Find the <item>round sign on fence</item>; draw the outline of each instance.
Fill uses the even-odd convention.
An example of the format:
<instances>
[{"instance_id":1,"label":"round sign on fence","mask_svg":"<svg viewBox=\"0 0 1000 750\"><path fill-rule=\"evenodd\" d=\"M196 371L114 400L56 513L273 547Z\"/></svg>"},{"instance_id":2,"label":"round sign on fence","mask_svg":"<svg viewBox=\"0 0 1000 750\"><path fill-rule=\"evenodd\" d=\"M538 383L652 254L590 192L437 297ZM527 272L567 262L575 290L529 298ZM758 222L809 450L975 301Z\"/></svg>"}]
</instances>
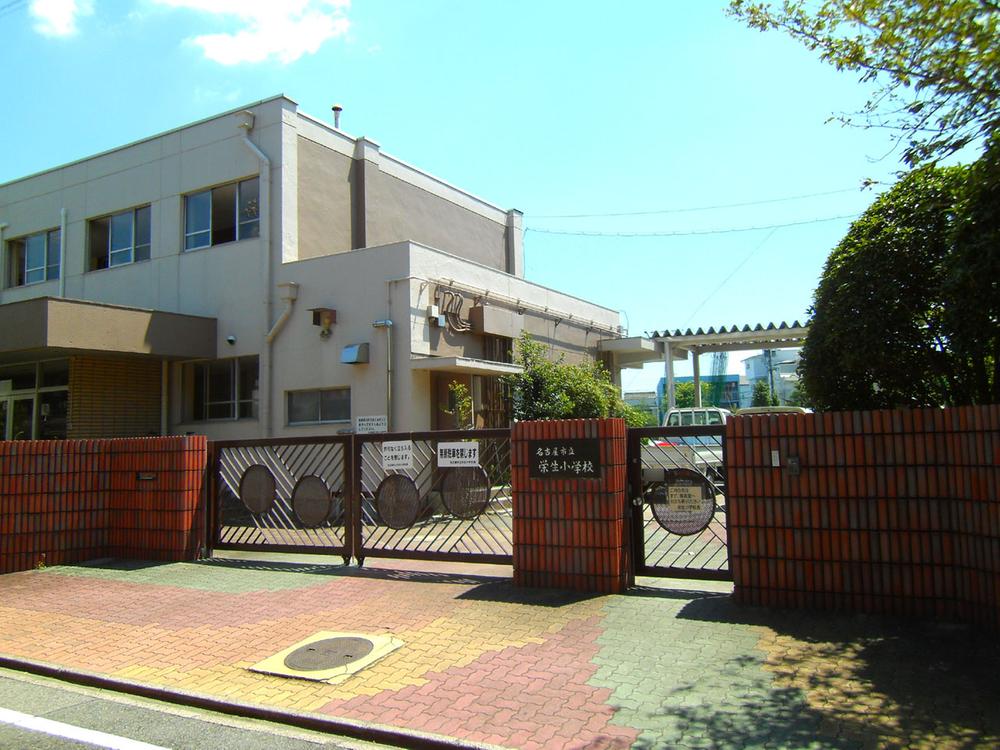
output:
<instances>
[{"instance_id":1,"label":"round sign on fence","mask_svg":"<svg viewBox=\"0 0 1000 750\"><path fill-rule=\"evenodd\" d=\"M413 480L403 474L393 474L385 477L379 485L376 491L375 503L379 515L384 525L394 529L407 529L416 521L419 509L419 493Z\"/></svg>"},{"instance_id":2,"label":"round sign on fence","mask_svg":"<svg viewBox=\"0 0 1000 750\"><path fill-rule=\"evenodd\" d=\"M490 490L487 474L480 466L473 467L455 467L447 469L441 484L442 501L450 513L459 519L470 520L479 516L488 505Z\"/></svg>"},{"instance_id":3,"label":"round sign on fence","mask_svg":"<svg viewBox=\"0 0 1000 750\"><path fill-rule=\"evenodd\" d=\"M325 482L319 476L310 475L301 478L296 484L292 494L291 504L296 517L302 526L309 528L316 528L326 523L329 519L333 509L333 504L330 492Z\"/></svg>"},{"instance_id":4,"label":"round sign on fence","mask_svg":"<svg viewBox=\"0 0 1000 750\"><path fill-rule=\"evenodd\" d=\"M255 464L248 467L244 472L239 484L239 493L240 499L249 511L257 515L266 514L273 506L276 494L276 482L270 470L266 466Z\"/></svg>"},{"instance_id":5,"label":"round sign on fence","mask_svg":"<svg viewBox=\"0 0 1000 750\"><path fill-rule=\"evenodd\" d=\"M715 491L711 483L704 475L690 469L678 468L665 471L663 482L654 487L647 495L654 517L663 528L672 533L680 535L692 535L700 532L708 526L715 513Z\"/></svg>"}]
</instances>

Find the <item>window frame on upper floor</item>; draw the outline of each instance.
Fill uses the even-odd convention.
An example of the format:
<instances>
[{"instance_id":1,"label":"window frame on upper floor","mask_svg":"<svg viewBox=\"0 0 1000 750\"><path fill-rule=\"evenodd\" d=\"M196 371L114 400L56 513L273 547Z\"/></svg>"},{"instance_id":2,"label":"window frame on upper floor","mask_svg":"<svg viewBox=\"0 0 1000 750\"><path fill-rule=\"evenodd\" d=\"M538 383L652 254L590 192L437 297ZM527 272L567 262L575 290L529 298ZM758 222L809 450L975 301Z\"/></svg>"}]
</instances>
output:
<instances>
[{"instance_id":1,"label":"window frame on upper floor","mask_svg":"<svg viewBox=\"0 0 1000 750\"><path fill-rule=\"evenodd\" d=\"M183 195L183 251L187 252L258 237L260 232L259 175L250 177Z\"/></svg>"},{"instance_id":2,"label":"window frame on upper floor","mask_svg":"<svg viewBox=\"0 0 1000 750\"><path fill-rule=\"evenodd\" d=\"M87 271L102 270L128 264L147 261L151 258L151 204L145 204L126 210L92 218L87 220Z\"/></svg>"},{"instance_id":3,"label":"window frame on upper floor","mask_svg":"<svg viewBox=\"0 0 1000 750\"><path fill-rule=\"evenodd\" d=\"M56 227L6 240L7 258L7 267L4 271L7 288L22 287L59 279L62 271L60 261L62 237L60 228ZM37 258L30 266L32 250L37 251L39 241L41 245L40 265Z\"/></svg>"}]
</instances>

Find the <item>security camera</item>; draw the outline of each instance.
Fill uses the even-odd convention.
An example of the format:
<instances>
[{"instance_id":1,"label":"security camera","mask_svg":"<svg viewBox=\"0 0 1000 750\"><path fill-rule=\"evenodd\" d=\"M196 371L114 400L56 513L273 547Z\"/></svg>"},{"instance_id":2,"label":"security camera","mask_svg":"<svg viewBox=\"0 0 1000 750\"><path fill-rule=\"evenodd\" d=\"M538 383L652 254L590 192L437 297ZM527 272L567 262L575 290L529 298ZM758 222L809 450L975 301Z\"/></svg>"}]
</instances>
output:
<instances>
[{"instance_id":1,"label":"security camera","mask_svg":"<svg viewBox=\"0 0 1000 750\"><path fill-rule=\"evenodd\" d=\"M230 345L235 345L235 344L237 340L236 336L230 335L226 337L226 342Z\"/></svg>"}]
</instances>

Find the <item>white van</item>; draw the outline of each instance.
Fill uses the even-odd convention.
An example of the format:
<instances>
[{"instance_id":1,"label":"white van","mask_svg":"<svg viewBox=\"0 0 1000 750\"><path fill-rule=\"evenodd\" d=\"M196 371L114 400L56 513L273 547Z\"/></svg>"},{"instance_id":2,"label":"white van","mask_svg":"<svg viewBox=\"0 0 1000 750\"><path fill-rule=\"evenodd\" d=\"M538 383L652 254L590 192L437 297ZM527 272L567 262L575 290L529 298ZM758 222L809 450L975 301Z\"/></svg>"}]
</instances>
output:
<instances>
[{"instance_id":1,"label":"white van","mask_svg":"<svg viewBox=\"0 0 1000 750\"><path fill-rule=\"evenodd\" d=\"M720 426L725 424L728 418L734 415L728 410L717 407L688 407L671 409L665 414L662 426L666 427L691 426Z\"/></svg>"}]
</instances>

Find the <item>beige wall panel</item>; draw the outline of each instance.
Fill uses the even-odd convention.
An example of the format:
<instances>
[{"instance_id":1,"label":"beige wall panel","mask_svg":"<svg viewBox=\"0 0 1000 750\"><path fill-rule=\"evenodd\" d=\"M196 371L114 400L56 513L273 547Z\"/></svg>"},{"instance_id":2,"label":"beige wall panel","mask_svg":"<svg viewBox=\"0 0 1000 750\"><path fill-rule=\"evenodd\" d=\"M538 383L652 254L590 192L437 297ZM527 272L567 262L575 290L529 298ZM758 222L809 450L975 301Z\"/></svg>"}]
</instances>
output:
<instances>
[{"instance_id":1,"label":"beige wall panel","mask_svg":"<svg viewBox=\"0 0 1000 750\"><path fill-rule=\"evenodd\" d=\"M69 407L67 437L71 439L157 435L160 429L160 386L161 366L159 360L129 359L106 359L73 357L70 364Z\"/></svg>"},{"instance_id":2,"label":"beige wall panel","mask_svg":"<svg viewBox=\"0 0 1000 750\"><path fill-rule=\"evenodd\" d=\"M154 139L134 144L127 147L106 153L86 162L87 176L88 181L98 180L104 177L118 175L143 165L157 162L162 156L162 145L160 139Z\"/></svg>"},{"instance_id":3,"label":"beige wall panel","mask_svg":"<svg viewBox=\"0 0 1000 750\"><path fill-rule=\"evenodd\" d=\"M412 240L500 270L506 269L506 255L504 242L505 226L484 217L375 169L370 169L366 177L368 231L367 246L376 246L404 240Z\"/></svg>"},{"instance_id":4,"label":"beige wall panel","mask_svg":"<svg viewBox=\"0 0 1000 750\"><path fill-rule=\"evenodd\" d=\"M300 260L351 250L351 182L352 160L303 137L298 137L298 256Z\"/></svg>"}]
</instances>

